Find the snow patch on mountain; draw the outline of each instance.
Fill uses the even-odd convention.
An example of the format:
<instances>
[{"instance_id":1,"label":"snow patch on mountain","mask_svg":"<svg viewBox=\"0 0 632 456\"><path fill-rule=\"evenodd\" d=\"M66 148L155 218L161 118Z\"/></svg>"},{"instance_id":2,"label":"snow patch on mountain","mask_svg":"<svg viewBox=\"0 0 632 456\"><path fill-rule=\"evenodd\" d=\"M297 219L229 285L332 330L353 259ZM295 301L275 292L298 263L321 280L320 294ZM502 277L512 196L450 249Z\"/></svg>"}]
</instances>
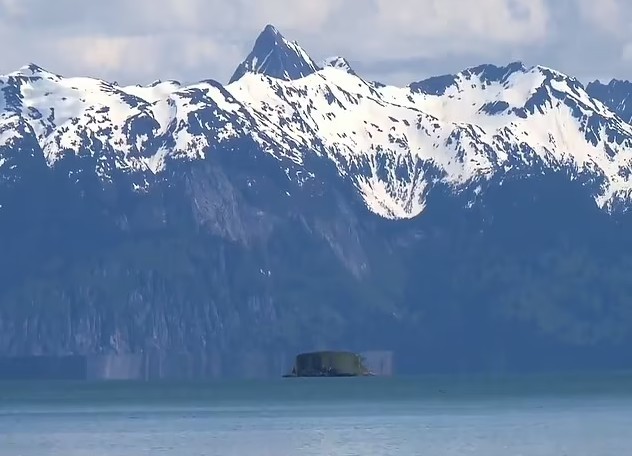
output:
<instances>
[{"instance_id":1,"label":"snow patch on mountain","mask_svg":"<svg viewBox=\"0 0 632 456\"><path fill-rule=\"evenodd\" d=\"M149 103L154 103L165 99L172 93L181 88L183 86L177 81L170 80L168 81L156 81L147 86L136 85L120 87L120 90L125 93L143 100Z\"/></svg>"},{"instance_id":2,"label":"snow patch on mountain","mask_svg":"<svg viewBox=\"0 0 632 456\"><path fill-rule=\"evenodd\" d=\"M631 146L632 128L599 102L590 98L575 80L545 67L523 68L510 72L495 80L471 70L455 75L452 84L440 95L407 88L373 86L343 70L329 66L317 73L295 81L281 81L250 74L228 88L241 102L273 125L284 125L276 133L275 141L282 146L284 137L289 137L317 153L326 155L336 162L342 174L350 176L372 209L384 216L409 217L418 215L423 209L428 176L412 170L433 166L441 170L440 180L457 190L466 188L478 179L488 179L497 174L519 168L530 169L534 160L552 169L566 168L573 174L592 174L604 180L595 195L597 202L604 207L623 189L631 187L627 170L632 169L628 151ZM494 105L503 107L491 112L485 108ZM387 172L394 169L400 170L397 176ZM619 138L613 142L608 140L609 136ZM399 210L392 209L396 200Z\"/></svg>"},{"instance_id":3,"label":"snow patch on mountain","mask_svg":"<svg viewBox=\"0 0 632 456\"><path fill-rule=\"evenodd\" d=\"M356 74L347 60L343 57L338 56L334 56L325 59L321 65L323 68L327 67L331 67L340 69L345 71L351 74Z\"/></svg>"}]
</instances>

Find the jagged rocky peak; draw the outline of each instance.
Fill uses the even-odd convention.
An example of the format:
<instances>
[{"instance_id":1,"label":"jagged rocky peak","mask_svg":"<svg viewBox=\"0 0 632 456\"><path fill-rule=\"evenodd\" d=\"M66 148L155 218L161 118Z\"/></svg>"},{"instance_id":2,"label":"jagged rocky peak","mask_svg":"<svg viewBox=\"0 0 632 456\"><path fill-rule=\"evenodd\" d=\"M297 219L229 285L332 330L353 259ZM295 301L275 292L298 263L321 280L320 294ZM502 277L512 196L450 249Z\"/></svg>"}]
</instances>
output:
<instances>
[{"instance_id":1,"label":"jagged rocky peak","mask_svg":"<svg viewBox=\"0 0 632 456\"><path fill-rule=\"evenodd\" d=\"M351 74L356 75L355 71L351 67L351 66L346 58L339 56L333 56L325 59L322 64L322 67L331 67L343 70Z\"/></svg>"},{"instance_id":2,"label":"jagged rocky peak","mask_svg":"<svg viewBox=\"0 0 632 456\"><path fill-rule=\"evenodd\" d=\"M238 67L228 83L231 83L239 79L248 72L262 74L279 79L288 80L298 79L318 71L320 68L297 42L288 40L272 25L267 25L256 40L253 49L244 61Z\"/></svg>"},{"instance_id":3,"label":"jagged rocky peak","mask_svg":"<svg viewBox=\"0 0 632 456\"><path fill-rule=\"evenodd\" d=\"M575 88L582 87L578 80L574 77L552 68L542 65L526 66L523 62L515 61L503 66L491 64L484 64L468 68L459 74L463 78L469 80L475 78L482 83L487 84L498 83L502 84L507 82L513 77L523 75L536 75L544 81L564 81L570 86Z\"/></svg>"},{"instance_id":4,"label":"jagged rocky peak","mask_svg":"<svg viewBox=\"0 0 632 456\"><path fill-rule=\"evenodd\" d=\"M498 82L502 82L511 76L517 73L524 73L529 71L521 61L515 61L506 65L500 66L492 64L485 64L471 67L463 71L462 74L466 77L476 77L482 81L487 83Z\"/></svg>"},{"instance_id":5,"label":"jagged rocky peak","mask_svg":"<svg viewBox=\"0 0 632 456\"><path fill-rule=\"evenodd\" d=\"M34 63L30 63L23 66L16 71L7 75L10 76L33 77L40 77L50 79L60 79L61 75L56 74L49 71Z\"/></svg>"},{"instance_id":6,"label":"jagged rocky peak","mask_svg":"<svg viewBox=\"0 0 632 456\"><path fill-rule=\"evenodd\" d=\"M492 64L486 64L470 67L457 74L446 74L432 77L416 82L411 83L409 86L413 92L442 96L450 86L457 86L458 80L463 79L471 80L473 77L484 83L503 82L512 75L518 72L524 73L528 71L522 62L517 61L504 66L499 66Z\"/></svg>"},{"instance_id":7,"label":"jagged rocky peak","mask_svg":"<svg viewBox=\"0 0 632 456\"><path fill-rule=\"evenodd\" d=\"M469 88L484 89L493 86L503 90L513 86L520 86L535 90L541 86L550 86L554 81L558 91L562 85L568 86L568 90L577 94L585 89L583 85L575 78L556 70L544 66L538 65L528 67L519 61L503 65L485 64L467 68L455 74L446 74L432 77L416 82L411 83L408 87L414 93L438 96L443 96L450 90L469 90Z\"/></svg>"},{"instance_id":8,"label":"jagged rocky peak","mask_svg":"<svg viewBox=\"0 0 632 456\"><path fill-rule=\"evenodd\" d=\"M589 95L599 100L616 113L626 122L632 123L632 82L624 80L613 79L608 83L603 83L598 80L591 82L586 86L586 90Z\"/></svg>"},{"instance_id":9,"label":"jagged rocky peak","mask_svg":"<svg viewBox=\"0 0 632 456\"><path fill-rule=\"evenodd\" d=\"M152 87L166 86L170 86L181 87L182 83L179 81L172 79L168 79L164 80L160 79L157 79L148 85L147 87Z\"/></svg>"},{"instance_id":10,"label":"jagged rocky peak","mask_svg":"<svg viewBox=\"0 0 632 456\"><path fill-rule=\"evenodd\" d=\"M30 63L26 65L25 65L18 70L20 71L27 72L27 71L32 73L33 74L44 72L47 72L43 68L38 65L34 63Z\"/></svg>"}]
</instances>

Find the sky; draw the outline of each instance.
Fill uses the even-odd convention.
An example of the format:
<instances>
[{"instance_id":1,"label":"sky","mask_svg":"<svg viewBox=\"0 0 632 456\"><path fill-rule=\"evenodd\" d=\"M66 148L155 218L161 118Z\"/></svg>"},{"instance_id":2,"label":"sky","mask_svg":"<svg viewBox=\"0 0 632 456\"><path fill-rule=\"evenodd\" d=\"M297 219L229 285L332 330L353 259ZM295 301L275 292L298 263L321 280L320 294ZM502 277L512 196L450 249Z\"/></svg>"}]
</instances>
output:
<instances>
[{"instance_id":1,"label":"sky","mask_svg":"<svg viewBox=\"0 0 632 456\"><path fill-rule=\"evenodd\" d=\"M68 76L91 76L127 84L146 84L159 79L175 79L186 82L212 78L225 83L250 50L259 32L269 23L275 25L286 38L298 41L316 61L335 55L347 57L356 72L367 78L391 84L402 85L434 75L457 72L469 66L485 63L505 64L515 60L552 67L583 80L620 78L632 80L632 1L628 0L107 0L0 0L0 35L3 45L0 73L7 73L33 62L53 72Z\"/></svg>"}]
</instances>

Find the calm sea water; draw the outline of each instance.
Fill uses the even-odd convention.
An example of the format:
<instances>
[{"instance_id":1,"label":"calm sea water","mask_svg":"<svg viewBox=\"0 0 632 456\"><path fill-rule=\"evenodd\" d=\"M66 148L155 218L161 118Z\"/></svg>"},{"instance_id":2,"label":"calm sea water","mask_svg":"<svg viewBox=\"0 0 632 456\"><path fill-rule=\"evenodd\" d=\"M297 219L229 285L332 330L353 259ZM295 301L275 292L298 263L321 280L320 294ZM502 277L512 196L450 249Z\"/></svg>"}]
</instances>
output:
<instances>
[{"instance_id":1,"label":"calm sea water","mask_svg":"<svg viewBox=\"0 0 632 456\"><path fill-rule=\"evenodd\" d=\"M632 455L632 374L618 374L605 376L521 377L500 379L439 377L410 379L384 378L298 379L198 384L126 383L0 383L0 456L138 456L147 455L200 456L381 455L582 456Z\"/></svg>"}]
</instances>

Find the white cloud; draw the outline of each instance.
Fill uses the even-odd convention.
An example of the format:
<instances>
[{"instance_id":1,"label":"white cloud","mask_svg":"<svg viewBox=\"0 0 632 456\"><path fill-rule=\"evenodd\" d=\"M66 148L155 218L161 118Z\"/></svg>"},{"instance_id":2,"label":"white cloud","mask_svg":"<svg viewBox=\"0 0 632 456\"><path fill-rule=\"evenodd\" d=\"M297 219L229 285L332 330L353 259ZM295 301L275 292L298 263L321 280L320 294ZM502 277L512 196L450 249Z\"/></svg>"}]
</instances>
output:
<instances>
[{"instance_id":1,"label":"white cloud","mask_svg":"<svg viewBox=\"0 0 632 456\"><path fill-rule=\"evenodd\" d=\"M241 9L247 13L245 27L251 30L261 28L262 24L273 23L280 29L302 30L309 33L317 33L323 31L323 27L330 16L336 13L343 4L343 0L294 0L290 3L283 0L251 1L240 1L244 5Z\"/></svg>"},{"instance_id":2,"label":"white cloud","mask_svg":"<svg viewBox=\"0 0 632 456\"><path fill-rule=\"evenodd\" d=\"M623 61L628 62L632 62L632 43L626 43L623 47L622 51L621 52L621 57Z\"/></svg>"},{"instance_id":3,"label":"white cloud","mask_svg":"<svg viewBox=\"0 0 632 456\"><path fill-rule=\"evenodd\" d=\"M377 0L377 9L374 20L383 32L395 32L423 38L441 37L448 40L461 40L471 38L480 41L523 44L542 39L546 35L548 14L544 0L479 0L475 1L452 0Z\"/></svg>"},{"instance_id":4,"label":"white cloud","mask_svg":"<svg viewBox=\"0 0 632 456\"><path fill-rule=\"evenodd\" d=\"M603 31L610 34L618 35L623 32L622 28L623 22L622 14L626 11L623 7L620 0L576 0L580 13L585 20Z\"/></svg>"},{"instance_id":5,"label":"white cloud","mask_svg":"<svg viewBox=\"0 0 632 456\"><path fill-rule=\"evenodd\" d=\"M350 59L368 63L395 60L401 64L392 71L406 75L410 70L400 67L403 61L423 61L432 66L433 60L450 58L455 62L477 59L501 59L508 57L526 59L531 55L565 56L564 61L571 67L585 60L578 45L565 55L561 36L572 36L582 29L582 39L591 40L593 36L610 36L613 41L603 43L620 47L619 64L628 51L623 51L624 42L632 42L628 26L632 5L625 0L267 0L56 0L0 0L0 38L12 44L4 49L0 71L6 72L32 60L60 73L79 73L131 82L147 82L154 79L171 77L188 80L212 77L226 81L242 57L246 55L256 36L266 23L273 23L291 39L298 39L315 58L341 53ZM433 73L433 68L424 68L423 73Z\"/></svg>"},{"instance_id":6,"label":"white cloud","mask_svg":"<svg viewBox=\"0 0 632 456\"><path fill-rule=\"evenodd\" d=\"M2 13L2 15L11 18L17 18L24 15L28 13L28 8L26 4L23 0L0 0L0 10Z\"/></svg>"},{"instance_id":7,"label":"white cloud","mask_svg":"<svg viewBox=\"0 0 632 456\"><path fill-rule=\"evenodd\" d=\"M125 69L127 65L132 65L145 71L159 71L158 63L151 57L157 45L155 37L147 36L133 37L117 36L78 36L55 40L49 44L51 51L57 53L66 65L77 67L74 71L79 71L83 67L93 73L104 74L111 74Z\"/></svg>"},{"instance_id":8,"label":"white cloud","mask_svg":"<svg viewBox=\"0 0 632 456\"><path fill-rule=\"evenodd\" d=\"M548 9L544 0L375 0L373 8L361 24L350 32L346 23L342 23L319 39L332 48L336 46L343 47L346 54L350 57L363 60L377 56L384 58L430 57L447 54L464 54L475 52L488 55L502 48L513 46L526 46L544 42L548 29Z\"/></svg>"},{"instance_id":9,"label":"white cloud","mask_svg":"<svg viewBox=\"0 0 632 456\"><path fill-rule=\"evenodd\" d=\"M233 63L240 58L239 51L234 47L207 36L190 33L171 32L163 34L131 36L73 36L50 41L48 47L51 53L58 56L58 61L73 74L84 74L98 76L107 79L118 79L122 77L124 82L148 82L155 79L178 78L188 81L187 73L194 72L201 67L205 67L221 71L217 64L226 61ZM199 75L195 80L212 75Z\"/></svg>"}]
</instances>

